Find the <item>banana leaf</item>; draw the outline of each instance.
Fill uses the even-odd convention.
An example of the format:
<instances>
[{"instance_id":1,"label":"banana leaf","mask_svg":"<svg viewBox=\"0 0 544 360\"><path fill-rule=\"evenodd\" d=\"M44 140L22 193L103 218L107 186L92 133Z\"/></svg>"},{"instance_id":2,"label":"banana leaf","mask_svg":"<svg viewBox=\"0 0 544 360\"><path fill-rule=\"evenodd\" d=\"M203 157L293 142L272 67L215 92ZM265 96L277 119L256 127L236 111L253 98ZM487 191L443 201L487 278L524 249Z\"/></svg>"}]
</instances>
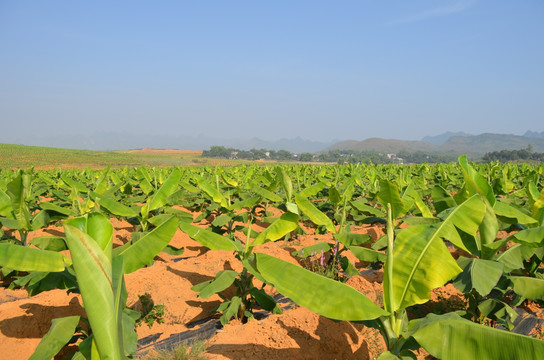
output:
<instances>
[{"instance_id":1,"label":"banana leaf","mask_svg":"<svg viewBox=\"0 0 544 360\"><path fill-rule=\"evenodd\" d=\"M304 197L299 194L295 195L295 201L301 211L309 217L311 221L315 223L316 225L320 225L325 226L327 230L334 233L336 231L334 225L329 217L322 212L312 203L305 197Z\"/></svg>"},{"instance_id":2,"label":"banana leaf","mask_svg":"<svg viewBox=\"0 0 544 360\"><path fill-rule=\"evenodd\" d=\"M101 359L111 359L116 360L122 358L118 333L112 273L111 253L107 255L97 241L67 221L64 225L66 237L66 241L72 256L73 264L84 305L93 333L96 347ZM99 229L91 229L95 226L100 226L98 222L90 222L88 229L95 233L102 233Z\"/></svg>"},{"instance_id":3,"label":"banana leaf","mask_svg":"<svg viewBox=\"0 0 544 360\"><path fill-rule=\"evenodd\" d=\"M299 305L319 314L335 320L346 320L353 321L372 320L381 316L385 316L389 314L375 304L363 294L345 284L319 275L293 264L262 253L256 253L256 266L261 275L283 295L288 297Z\"/></svg>"},{"instance_id":4,"label":"banana leaf","mask_svg":"<svg viewBox=\"0 0 544 360\"><path fill-rule=\"evenodd\" d=\"M539 354L544 354L544 341L510 332L477 324L462 318L453 312L443 315L430 314L424 319L412 321L409 330L409 335L413 336L420 345L432 355L440 359L449 360L465 360L469 359L488 360L506 359L527 360L532 360L539 357Z\"/></svg>"},{"instance_id":5,"label":"banana leaf","mask_svg":"<svg viewBox=\"0 0 544 360\"><path fill-rule=\"evenodd\" d=\"M68 317L52 319L52 324L48 332L44 336L36 349L29 359L30 360L49 360L55 356L71 339L79 322L80 318L79 316L70 316Z\"/></svg>"},{"instance_id":6,"label":"banana leaf","mask_svg":"<svg viewBox=\"0 0 544 360\"><path fill-rule=\"evenodd\" d=\"M30 272L34 271L45 272L59 272L64 270L66 266L70 266L72 262L66 255L55 251L43 250L5 243L0 243L0 266L20 271L25 271Z\"/></svg>"},{"instance_id":7,"label":"banana leaf","mask_svg":"<svg viewBox=\"0 0 544 360\"><path fill-rule=\"evenodd\" d=\"M295 230L298 226L298 215L294 214L290 212L285 212L280 218L275 221L262 232L258 235L256 239L251 243L251 247L257 246L270 241L275 241L283 237L290 232Z\"/></svg>"}]
</instances>

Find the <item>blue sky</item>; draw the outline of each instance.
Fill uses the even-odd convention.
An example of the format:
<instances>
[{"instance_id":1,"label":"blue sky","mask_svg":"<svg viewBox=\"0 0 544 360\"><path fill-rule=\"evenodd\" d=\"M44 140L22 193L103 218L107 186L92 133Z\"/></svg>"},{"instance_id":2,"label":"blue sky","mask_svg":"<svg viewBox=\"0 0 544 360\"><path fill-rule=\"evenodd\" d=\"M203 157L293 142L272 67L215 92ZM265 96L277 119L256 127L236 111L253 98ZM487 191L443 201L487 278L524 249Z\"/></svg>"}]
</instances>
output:
<instances>
[{"instance_id":1,"label":"blue sky","mask_svg":"<svg viewBox=\"0 0 544 360\"><path fill-rule=\"evenodd\" d=\"M463 131L475 134L486 132L522 134L527 130L544 131L544 2L540 0L349 1L51 1L0 1L0 122L5 143L6 134L16 137L108 131L160 135L204 135L225 138L258 137L268 140L299 137L312 140L383 138L416 139L449 131Z\"/></svg>"}]
</instances>

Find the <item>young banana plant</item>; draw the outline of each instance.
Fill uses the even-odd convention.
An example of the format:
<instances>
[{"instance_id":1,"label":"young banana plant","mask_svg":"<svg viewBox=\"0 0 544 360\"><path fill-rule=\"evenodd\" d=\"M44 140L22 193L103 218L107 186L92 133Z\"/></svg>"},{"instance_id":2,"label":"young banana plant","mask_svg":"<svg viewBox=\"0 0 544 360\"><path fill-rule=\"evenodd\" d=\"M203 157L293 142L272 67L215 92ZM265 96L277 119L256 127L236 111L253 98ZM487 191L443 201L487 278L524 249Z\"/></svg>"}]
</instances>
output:
<instances>
[{"instance_id":1,"label":"young banana plant","mask_svg":"<svg viewBox=\"0 0 544 360\"><path fill-rule=\"evenodd\" d=\"M78 344L81 354L76 354L76 359L94 360L99 359L124 359L136 351L137 336L134 330L134 326L139 314L126 307L127 294L124 281L124 275L133 272L150 263L153 259L170 241L177 229L177 219L171 216L136 242L113 248L113 227L107 218L99 213L91 213L84 216L68 220L64 222L65 238L71 258L59 252L16 246L8 247L9 244L0 244L0 264L22 271L37 271L60 272L69 266L77 280L77 286L81 294L90 329L85 339ZM51 359L71 338L79 321L79 316L55 320L48 334L43 338L31 359Z\"/></svg>"}]
</instances>

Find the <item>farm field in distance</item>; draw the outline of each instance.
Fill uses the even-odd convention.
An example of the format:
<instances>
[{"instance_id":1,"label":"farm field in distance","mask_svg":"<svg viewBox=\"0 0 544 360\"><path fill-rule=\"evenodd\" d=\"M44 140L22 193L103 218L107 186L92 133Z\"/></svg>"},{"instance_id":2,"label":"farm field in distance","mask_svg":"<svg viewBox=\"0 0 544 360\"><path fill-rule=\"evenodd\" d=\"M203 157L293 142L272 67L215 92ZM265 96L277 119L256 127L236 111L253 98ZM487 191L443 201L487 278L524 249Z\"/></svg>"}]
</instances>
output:
<instances>
[{"instance_id":1,"label":"farm field in distance","mask_svg":"<svg viewBox=\"0 0 544 360\"><path fill-rule=\"evenodd\" d=\"M96 169L108 167L114 168L148 166L206 165L233 165L248 162L235 160L201 158L202 151L194 150L150 149L144 149L120 151L94 151L20 145L6 144L0 144L0 168L28 168L32 167L36 169L75 168L83 169L88 167Z\"/></svg>"},{"instance_id":2,"label":"farm field in distance","mask_svg":"<svg viewBox=\"0 0 544 360\"><path fill-rule=\"evenodd\" d=\"M0 294L0 345L10 350L13 359L28 359L31 355L63 359L75 353L85 358L93 342L97 352L119 358L134 354L151 360L154 349L178 346L188 339L202 345L204 359L264 358L269 359L338 359L415 358L456 358L461 353L482 359L512 358L529 359L544 351L544 266L544 164L474 164L461 155L456 163L431 165L303 164L202 159L199 152L147 149L122 152L96 152L0 145L2 151L0 171L0 265L2 272Z\"/></svg>"}]
</instances>

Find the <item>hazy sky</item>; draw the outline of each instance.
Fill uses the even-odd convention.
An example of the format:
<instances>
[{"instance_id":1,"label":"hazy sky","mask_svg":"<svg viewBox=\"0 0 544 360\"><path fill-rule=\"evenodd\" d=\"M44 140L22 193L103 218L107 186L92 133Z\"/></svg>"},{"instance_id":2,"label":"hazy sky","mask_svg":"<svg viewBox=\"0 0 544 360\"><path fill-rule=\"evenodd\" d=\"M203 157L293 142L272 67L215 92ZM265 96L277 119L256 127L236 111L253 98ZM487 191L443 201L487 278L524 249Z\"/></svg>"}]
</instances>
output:
<instances>
[{"instance_id":1,"label":"hazy sky","mask_svg":"<svg viewBox=\"0 0 544 360\"><path fill-rule=\"evenodd\" d=\"M312 140L383 138L415 139L448 131L463 131L475 134L486 132L522 134L527 130L544 131L544 0L486 0L296 1L204 1L5 1L0 1L0 132L18 137L23 134L76 134L99 131L126 131L137 134L197 135L201 133L216 138L258 137L269 140L299 136Z\"/></svg>"}]
</instances>

